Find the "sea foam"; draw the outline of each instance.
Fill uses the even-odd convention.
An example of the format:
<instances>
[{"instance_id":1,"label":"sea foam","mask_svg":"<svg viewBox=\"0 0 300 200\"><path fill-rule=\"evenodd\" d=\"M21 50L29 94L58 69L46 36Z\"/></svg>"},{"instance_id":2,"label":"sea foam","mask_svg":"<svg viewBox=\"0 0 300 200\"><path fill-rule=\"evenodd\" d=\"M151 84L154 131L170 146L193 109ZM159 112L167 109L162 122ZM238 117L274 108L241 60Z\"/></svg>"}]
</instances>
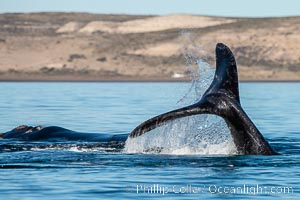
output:
<instances>
[{"instance_id":1,"label":"sea foam","mask_svg":"<svg viewBox=\"0 0 300 200\"><path fill-rule=\"evenodd\" d=\"M183 155L188 154L236 154L237 151L225 121L220 117L213 115L203 114L201 115L197 115L176 119L152 130L136 138L128 138L125 145L124 152L127 153L151 153ZM195 56L194 54L187 51L185 56L187 60L187 70L192 73L190 75L192 79L191 86L178 102L179 106L187 105L199 101L206 90L209 86L213 79L214 71L207 62ZM196 64L198 65L198 69L196 72L190 69Z\"/></svg>"}]
</instances>

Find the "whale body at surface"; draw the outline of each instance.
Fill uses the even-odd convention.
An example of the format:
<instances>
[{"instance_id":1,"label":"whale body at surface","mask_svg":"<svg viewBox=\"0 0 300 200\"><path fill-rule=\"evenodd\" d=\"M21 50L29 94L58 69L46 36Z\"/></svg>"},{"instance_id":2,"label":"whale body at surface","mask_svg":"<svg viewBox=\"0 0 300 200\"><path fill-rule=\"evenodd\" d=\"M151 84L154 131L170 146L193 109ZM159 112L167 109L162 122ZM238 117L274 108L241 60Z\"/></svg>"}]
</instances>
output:
<instances>
[{"instance_id":1,"label":"whale body at surface","mask_svg":"<svg viewBox=\"0 0 300 200\"><path fill-rule=\"evenodd\" d=\"M138 137L154 129L174 120L185 117L202 114L211 114L216 115L224 119L229 129L235 145L239 154L262 155L275 155L277 154L271 147L251 120L241 106L240 101L238 83L238 75L236 63L234 56L230 49L225 45L219 42L216 46L216 69L213 81L200 100L195 104L168 112L149 119L138 126L129 134L122 134L116 135L92 133L83 133L70 130L55 126L45 127L40 126L34 127L23 125L5 133L0 134L0 138L6 139L10 139L14 138L18 139L31 141L38 140L48 140L55 139L74 140L98 142L118 142L124 146L127 139L129 137L133 138Z\"/></svg>"},{"instance_id":2,"label":"whale body at surface","mask_svg":"<svg viewBox=\"0 0 300 200\"><path fill-rule=\"evenodd\" d=\"M192 105L171 111L152 118L144 122L133 130L130 135L130 137L137 137L147 133L148 132L173 120L189 116L203 114L213 114L222 117L225 121L229 129L235 145L239 154L264 155L273 155L277 154L271 147L251 120L241 106L240 101L238 83L238 75L236 62L233 54L227 46L219 42L216 46L216 69L213 81L200 100L200 101Z\"/></svg>"}]
</instances>

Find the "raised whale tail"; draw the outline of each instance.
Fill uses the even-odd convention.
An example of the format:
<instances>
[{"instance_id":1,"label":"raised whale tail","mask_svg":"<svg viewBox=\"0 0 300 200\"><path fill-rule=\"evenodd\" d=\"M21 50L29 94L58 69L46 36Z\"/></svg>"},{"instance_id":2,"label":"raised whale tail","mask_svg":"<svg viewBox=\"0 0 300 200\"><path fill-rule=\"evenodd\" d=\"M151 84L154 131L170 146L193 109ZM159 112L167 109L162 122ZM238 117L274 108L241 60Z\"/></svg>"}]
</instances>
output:
<instances>
[{"instance_id":1,"label":"raised whale tail","mask_svg":"<svg viewBox=\"0 0 300 200\"><path fill-rule=\"evenodd\" d=\"M238 75L236 62L233 54L229 48L223 44L219 42L216 46L216 69L213 81L210 86L206 91L203 96L213 93L222 93L226 95L230 98L234 99L238 102L240 102L238 84Z\"/></svg>"},{"instance_id":2,"label":"raised whale tail","mask_svg":"<svg viewBox=\"0 0 300 200\"><path fill-rule=\"evenodd\" d=\"M238 86L238 76L236 62L233 54L227 46L219 42L216 46L216 69L213 81L200 100L200 101L192 105L165 113L150 119L142 123L131 132L130 137L137 137L167 123L172 120L184 117L201 114L213 114L222 117L225 121L230 130L232 137L237 149L240 154L251 154L272 155L276 154L247 115L240 105L239 91Z\"/></svg>"}]
</instances>

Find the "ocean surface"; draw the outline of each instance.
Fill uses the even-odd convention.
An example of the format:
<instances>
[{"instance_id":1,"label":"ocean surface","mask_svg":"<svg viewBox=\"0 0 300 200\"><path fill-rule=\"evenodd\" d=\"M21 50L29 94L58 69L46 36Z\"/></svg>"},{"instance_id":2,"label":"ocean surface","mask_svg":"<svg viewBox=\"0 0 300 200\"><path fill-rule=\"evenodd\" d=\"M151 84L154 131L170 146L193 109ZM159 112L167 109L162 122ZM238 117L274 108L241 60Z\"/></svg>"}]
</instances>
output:
<instances>
[{"instance_id":1,"label":"ocean surface","mask_svg":"<svg viewBox=\"0 0 300 200\"><path fill-rule=\"evenodd\" d=\"M0 140L0 199L64 199L186 199L300 199L300 83L240 83L241 104L271 145L281 155L271 156L259 156L237 155L227 150L234 148L226 135L226 145L217 142L210 146L206 144L198 148L194 141L192 149L185 142L183 148L177 146L168 152L152 151L143 151L138 140L127 145L125 150L112 147L103 147L95 142L73 141L32 141ZM128 134L138 125L151 117L191 103L197 98L190 83L43 83L1 82L0 87L0 132L5 132L21 124L31 125L58 126L77 131L92 133L119 134ZM222 124L212 123L217 132L209 137L218 140L226 131ZM155 141L168 147L168 138L158 134ZM181 133L175 133L170 140L184 140ZM184 123L177 122L176 128L180 129ZM186 136L190 133L185 131Z\"/></svg>"}]
</instances>

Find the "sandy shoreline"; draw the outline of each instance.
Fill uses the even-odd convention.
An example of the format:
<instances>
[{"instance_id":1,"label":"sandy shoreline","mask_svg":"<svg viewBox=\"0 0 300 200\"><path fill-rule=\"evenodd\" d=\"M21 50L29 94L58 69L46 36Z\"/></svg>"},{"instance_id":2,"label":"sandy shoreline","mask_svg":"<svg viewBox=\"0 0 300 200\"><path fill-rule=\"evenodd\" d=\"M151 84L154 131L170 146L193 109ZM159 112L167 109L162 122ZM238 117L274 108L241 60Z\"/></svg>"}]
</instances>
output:
<instances>
[{"instance_id":1,"label":"sandy shoreline","mask_svg":"<svg viewBox=\"0 0 300 200\"><path fill-rule=\"evenodd\" d=\"M142 16L120 15L111 15L76 13L32 13L26 14L16 13L14 14L0 14L0 81L42 81L95 82L176 82L189 81L189 74L194 72L199 66L195 64L202 60L213 66L215 62L215 46L219 41L228 45L234 54L239 67L239 80L249 82L300 82L300 17L264 18L228 18L191 15ZM206 63L199 62L203 67Z\"/></svg>"},{"instance_id":2,"label":"sandy shoreline","mask_svg":"<svg viewBox=\"0 0 300 200\"><path fill-rule=\"evenodd\" d=\"M191 82L191 78L181 78L159 77L107 77L103 77L83 76L73 76L69 75L61 76L49 76L27 75L26 76L18 75L10 76L12 75L8 76L0 76L0 82ZM238 81L243 82L266 82L264 83L273 82L300 82L300 80L298 79L241 79Z\"/></svg>"}]
</instances>

